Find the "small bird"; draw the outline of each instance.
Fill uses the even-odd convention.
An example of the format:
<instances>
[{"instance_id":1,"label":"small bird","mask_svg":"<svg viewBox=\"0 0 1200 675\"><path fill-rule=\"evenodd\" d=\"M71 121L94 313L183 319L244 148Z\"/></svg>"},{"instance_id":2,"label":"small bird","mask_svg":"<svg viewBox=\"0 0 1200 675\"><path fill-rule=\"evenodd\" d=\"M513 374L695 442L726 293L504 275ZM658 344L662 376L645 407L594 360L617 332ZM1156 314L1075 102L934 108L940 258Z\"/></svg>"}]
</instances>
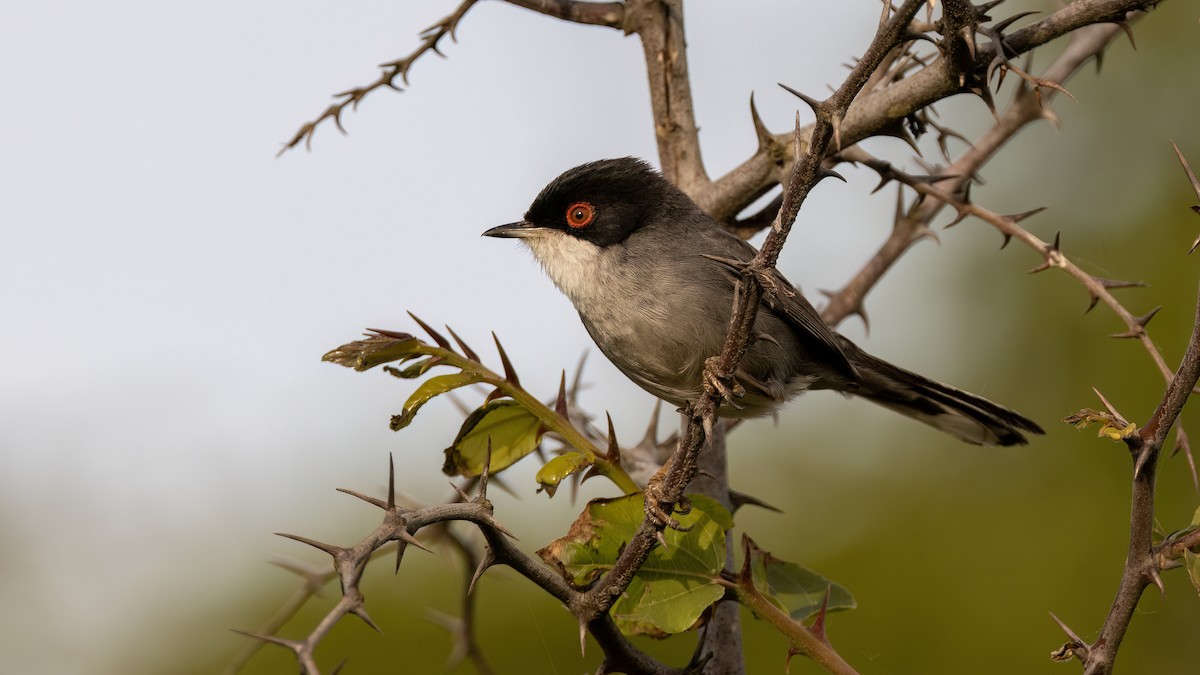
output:
<instances>
[{"instance_id":1,"label":"small bird","mask_svg":"<svg viewBox=\"0 0 1200 675\"><path fill-rule=\"evenodd\" d=\"M725 230L680 190L642 160L628 157L591 162L568 170L542 189L521 221L488 229L483 236L521 239L560 290L570 299L596 345L618 369L649 393L680 407L702 395L706 359L720 353L728 328L740 265L750 261L757 249ZM725 417L752 417L773 413L782 403L807 390L828 389L863 398L937 428L968 443L1007 446L1028 442L1022 432L1044 433L1035 422L1014 411L983 398L909 372L870 355L827 326L805 297L777 272L757 314L752 343L735 374L735 397L718 412Z\"/></svg>"}]
</instances>

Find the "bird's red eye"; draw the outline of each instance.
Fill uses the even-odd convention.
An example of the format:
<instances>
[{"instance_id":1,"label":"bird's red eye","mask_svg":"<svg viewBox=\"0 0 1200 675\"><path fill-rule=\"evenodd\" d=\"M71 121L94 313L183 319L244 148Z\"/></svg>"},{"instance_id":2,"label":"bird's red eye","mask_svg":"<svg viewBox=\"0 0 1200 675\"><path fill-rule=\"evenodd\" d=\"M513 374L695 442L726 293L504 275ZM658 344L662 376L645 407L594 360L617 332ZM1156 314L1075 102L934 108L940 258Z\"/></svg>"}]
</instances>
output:
<instances>
[{"instance_id":1,"label":"bird's red eye","mask_svg":"<svg viewBox=\"0 0 1200 675\"><path fill-rule=\"evenodd\" d=\"M569 207L566 213L566 221L569 226L573 228L582 228L587 226L594 220L596 213L595 209L592 204L585 202L576 202Z\"/></svg>"}]
</instances>

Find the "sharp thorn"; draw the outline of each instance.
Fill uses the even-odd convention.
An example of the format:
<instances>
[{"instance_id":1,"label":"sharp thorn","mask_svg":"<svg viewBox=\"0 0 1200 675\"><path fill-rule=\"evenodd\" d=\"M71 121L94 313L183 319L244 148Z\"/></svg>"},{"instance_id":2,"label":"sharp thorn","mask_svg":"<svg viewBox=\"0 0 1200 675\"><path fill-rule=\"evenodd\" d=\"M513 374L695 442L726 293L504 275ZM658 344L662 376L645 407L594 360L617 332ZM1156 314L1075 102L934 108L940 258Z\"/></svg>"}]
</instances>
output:
<instances>
[{"instance_id":1,"label":"sharp thorn","mask_svg":"<svg viewBox=\"0 0 1200 675\"><path fill-rule=\"evenodd\" d=\"M556 399L554 411L565 419L569 419L569 410L566 393L565 376L565 368L560 376L560 387Z\"/></svg>"},{"instance_id":2,"label":"sharp thorn","mask_svg":"<svg viewBox=\"0 0 1200 675\"><path fill-rule=\"evenodd\" d=\"M388 491L386 507L389 512L393 511L396 507L395 494L395 473L394 458L393 454L389 451L389 466Z\"/></svg>"},{"instance_id":3,"label":"sharp thorn","mask_svg":"<svg viewBox=\"0 0 1200 675\"><path fill-rule=\"evenodd\" d=\"M336 491L353 496L384 510L389 510L389 505L384 501L347 488L336 488Z\"/></svg>"},{"instance_id":4,"label":"sharp thorn","mask_svg":"<svg viewBox=\"0 0 1200 675\"><path fill-rule=\"evenodd\" d=\"M472 593L482 575L495 561L495 556L493 551L490 546L485 545L484 552L478 564L466 591L467 595L473 594Z\"/></svg>"},{"instance_id":5,"label":"sharp thorn","mask_svg":"<svg viewBox=\"0 0 1200 675\"><path fill-rule=\"evenodd\" d=\"M429 553L434 553L432 550L422 544L411 534L404 528L398 528L394 538L405 543L416 547Z\"/></svg>"},{"instance_id":6,"label":"sharp thorn","mask_svg":"<svg viewBox=\"0 0 1200 675\"><path fill-rule=\"evenodd\" d=\"M1096 387L1092 387L1093 391L1101 401L1110 415L1112 415L1121 426L1126 426L1127 422L1123 417L1107 399Z\"/></svg>"},{"instance_id":7,"label":"sharp thorn","mask_svg":"<svg viewBox=\"0 0 1200 675\"><path fill-rule=\"evenodd\" d=\"M827 168L822 166L820 169L820 174L821 178L827 178L831 177L842 181L843 182L847 182L845 178L839 173L831 168Z\"/></svg>"},{"instance_id":8,"label":"sharp thorn","mask_svg":"<svg viewBox=\"0 0 1200 675\"><path fill-rule=\"evenodd\" d=\"M336 546L298 535L287 533L277 532L275 535L294 540L306 544L323 551L332 556L336 557L343 553L345 549Z\"/></svg>"},{"instance_id":9,"label":"sharp thorn","mask_svg":"<svg viewBox=\"0 0 1200 675\"><path fill-rule=\"evenodd\" d=\"M410 311L409 310L408 314L439 346L452 352L454 351L448 340Z\"/></svg>"},{"instance_id":10,"label":"sharp thorn","mask_svg":"<svg viewBox=\"0 0 1200 675\"><path fill-rule=\"evenodd\" d=\"M1037 14L1040 12L1031 10L1018 13L1009 18L993 24L991 27L992 31L998 34L1002 34L1004 30L1020 19Z\"/></svg>"},{"instance_id":11,"label":"sharp thorn","mask_svg":"<svg viewBox=\"0 0 1200 675\"><path fill-rule=\"evenodd\" d=\"M1141 476L1141 472L1147 462L1153 454L1150 450L1150 445L1143 445L1141 450L1135 463L1134 472L1134 477L1137 478Z\"/></svg>"},{"instance_id":12,"label":"sharp thorn","mask_svg":"<svg viewBox=\"0 0 1200 675\"><path fill-rule=\"evenodd\" d=\"M1147 313L1134 319L1137 324L1144 329L1145 327L1162 308L1162 306L1158 306Z\"/></svg>"},{"instance_id":13,"label":"sharp thorn","mask_svg":"<svg viewBox=\"0 0 1200 675\"><path fill-rule=\"evenodd\" d=\"M782 348L781 343L771 334L764 332L759 332L754 334L754 339L772 343L777 347ZM821 291L827 295L830 294L826 291Z\"/></svg>"},{"instance_id":14,"label":"sharp thorn","mask_svg":"<svg viewBox=\"0 0 1200 675\"><path fill-rule=\"evenodd\" d=\"M814 636L823 643L828 644L825 628L825 622L832 585L830 583L826 588L826 592L820 609L810 629Z\"/></svg>"},{"instance_id":15,"label":"sharp thorn","mask_svg":"<svg viewBox=\"0 0 1200 675\"><path fill-rule=\"evenodd\" d=\"M753 92L750 97L750 107L752 120L758 144L759 151L765 151L772 146L775 142L769 131L765 126L757 110L755 100Z\"/></svg>"},{"instance_id":16,"label":"sharp thorn","mask_svg":"<svg viewBox=\"0 0 1200 675\"><path fill-rule=\"evenodd\" d=\"M1137 49L1132 29L1129 23L1125 21L1114 22L1114 24L1121 28L1129 40L1132 48L1135 50Z\"/></svg>"},{"instance_id":17,"label":"sharp thorn","mask_svg":"<svg viewBox=\"0 0 1200 675\"><path fill-rule=\"evenodd\" d=\"M820 118L826 115L824 102L818 100L800 92L782 83L778 83L780 87L787 91L801 100L811 108L817 118Z\"/></svg>"},{"instance_id":18,"label":"sharp thorn","mask_svg":"<svg viewBox=\"0 0 1200 675\"><path fill-rule=\"evenodd\" d=\"M394 569L394 575L398 574L407 546L406 542L397 540L397 548Z\"/></svg>"},{"instance_id":19,"label":"sharp thorn","mask_svg":"<svg viewBox=\"0 0 1200 675\"><path fill-rule=\"evenodd\" d=\"M1039 207L1021 213L1005 216L1009 220L1015 223L1019 223L1046 210L1049 207Z\"/></svg>"},{"instance_id":20,"label":"sharp thorn","mask_svg":"<svg viewBox=\"0 0 1200 675\"><path fill-rule=\"evenodd\" d=\"M289 649L295 653L299 654L305 646L302 642L291 640L272 635L236 629L231 629L231 631L250 638L259 640L267 643L279 645Z\"/></svg>"},{"instance_id":21,"label":"sharp thorn","mask_svg":"<svg viewBox=\"0 0 1200 675\"><path fill-rule=\"evenodd\" d=\"M662 400L656 397L655 402L646 432L640 444L648 448L654 448L657 444L657 433L662 405Z\"/></svg>"},{"instance_id":22,"label":"sharp thorn","mask_svg":"<svg viewBox=\"0 0 1200 675\"><path fill-rule=\"evenodd\" d=\"M392 338L398 340L409 340L414 339L413 335L407 333L385 329L367 328L368 335L374 334L379 336Z\"/></svg>"},{"instance_id":23,"label":"sharp thorn","mask_svg":"<svg viewBox=\"0 0 1200 675\"><path fill-rule=\"evenodd\" d=\"M960 30L962 39L968 50L968 54L971 60L974 61L976 57L977 47L975 36L975 27L972 25L963 25Z\"/></svg>"},{"instance_id":24,"label":"sharp thorn","mask_svg":"<svg viewBox=\"0 0 1200 675\"><path fill-rule=\"evenodd\" d=\"M666 541L662 530L657 530L655 535L657 540L659 544L662 548L664 552L668 551L669 547Z\"/></svg>"},{"instance_id":25,"label":"sharp thorn","mask_svg":"<svg viewBox=\"0 0 1200 675\"><path fill-rule=\"evenodd\" d=\"M1050 615L1055 622L1074 643L1086 649L1086 643L1068 626L1051 611Z\"/></svg>"},{"instance_id":26,"label":"sharp thorn","mask_svg":"<svg viewBox=\"0 0 1200 675\"><path fill-rule=\"evenodd\" d=\"M1151 567L1149 573L1151 580L1159 590L1161 598L1165 600L1165 587L1157 568Z\"/></svg>"},{"instance_id":27,"label":"sharp thorn","mask_svg":"<svg viewBox=\"0 0 1200 675\"><path fill-rule=\"evenodd\" d=\"M515 541L519 540L518 537L492 517L488 517L486 521L489 526L503 534L507 537Z\"/></svg>"},{"instance_id":28,"label":"sharp thorn","mask_svg":"<svg viewBox=\"0 0 1200 675\"><path fill-rule=\"evenodd\" d=\"M1145 287L1147 284L1141 281L1129 281L1108 279L1099 277L1092 275L1092 279L1106 289L1114 289L1136 287Z\"/></svg>"},{"instance_id":29,"label":"sharp thorn","mask_svg":"<svg viewBox=\"0 0 1200 675\"><path fill-rule=\"evenodd\" d=\"M782 510L756 497L730 489L729 494L732 505L735 512L743 506L755 506L779 513L783 513Z\"/></svg>"},{"instance_id":30,"label":"sharp thorn","mask_svg":"<svg viewBox=\"0 0 1200 675\"><path fill-rule=\"evenodd\" d=\"M520 386L520 382L506 353L494 331L492 335L503 365L506 379L514 385Z\"/></svg>"},{"instance_id":31,"label":"sharp thorn","mask_svg":"<svg viewBox=\"0 0 1200 675\"><path fill-rule=\"evenodd\" d=\"M611 415L606 411L607 424L608 428L608 445L606 459L618 464L620 463L621 453L612 420Z\"/></svg>"},{"instance_id":32,"label":"sharp thorn","mask_svg":"<svg viewBox=\"0 0 1200 675\"><path fill-rule=\"evenodd\" d=\"M467 358L479 364L481 361L477 354L457 335L449 325L444 326Z\"/></svg>"},{"instance_id":33,"label":"sharp thorn","mask_svg":"<svg viewBox=\"0 0 1200 675\"><path fill-rule=\"evenodd\" d=\"M363 606L357 605L350 611L358 617L371 628L381 635L383 632L371 618Z\"/></svg>"},{"instance_id":34,"label":"sharp thorn","mask_svg":"<svg viewBox=\"0 0 1200 675\"><path fill-rule=\"evenodd\" d=\"M925 226L919 226L914 232L911 241L915 243L920 240L927 238L939 245L941 244L940 238L937 233Z\"/></svg>"},{"instance_id":35,"label":"sharp thorn","mask_svg":"<svg viewBox=\"0 0 1200 675\"><path fill-rule=\"evenodd\" d=\"M970 211L966 208L955 204L956 212L955 218L944 226L944 229L949 229L963 222L967 217L971 215Z\"/></svg>"},{"instance_id":36,"label":"sharp thorn","mask_svg":"<svg viewBox=\"0 0 1200 675\"><path fill-rule=\"evenodd\" d=\"M465 503L471 501L471 497L464 491L462 487L452 482L450 484L455 491L460 500Z\"/></svg>"}]
</instances>

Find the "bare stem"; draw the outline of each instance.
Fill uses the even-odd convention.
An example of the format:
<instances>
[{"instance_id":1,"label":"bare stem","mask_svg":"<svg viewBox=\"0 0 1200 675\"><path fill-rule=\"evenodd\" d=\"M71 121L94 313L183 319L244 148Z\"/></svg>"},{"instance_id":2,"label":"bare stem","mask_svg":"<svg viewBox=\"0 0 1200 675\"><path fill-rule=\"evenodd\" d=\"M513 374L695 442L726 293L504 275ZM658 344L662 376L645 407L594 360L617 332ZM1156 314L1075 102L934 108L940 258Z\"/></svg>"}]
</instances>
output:
<instances>
[{"instance_id":1,"label":"bare stem","mask_svg":"<svg viewBox=\"0 0 1200 675\"><path fill-rule=\"evenodd\" d=\"M709 182L701 159L698 128L695 120L688 69L682 0L630 0L625 20L625 29L638 35L642 42L648 79L658 152L663 174L687 194L694 195L706 188Z\"/></svg>"},{"instance_id":2,"label":"bare stem","mask_svg":"<svg viewBox=\"0 0 1200 675\"><path fill-rule=\"evenodd\" d=\"M1151 584L1161 584L1159 577L1160 566L1153 545L1155 489L1158 456L1167 435L1200 377L1200 298L1198 298L1194 326L1182 363L1167 387L1163 399L1149 420L1135 435L1127 439L1134 462L1129 546L1126 561L1117 593L1097 639L1086 651L1085 675L1104 675L1112 672L1115 657L1145 588Z\"/></svg>"}]
</instances>

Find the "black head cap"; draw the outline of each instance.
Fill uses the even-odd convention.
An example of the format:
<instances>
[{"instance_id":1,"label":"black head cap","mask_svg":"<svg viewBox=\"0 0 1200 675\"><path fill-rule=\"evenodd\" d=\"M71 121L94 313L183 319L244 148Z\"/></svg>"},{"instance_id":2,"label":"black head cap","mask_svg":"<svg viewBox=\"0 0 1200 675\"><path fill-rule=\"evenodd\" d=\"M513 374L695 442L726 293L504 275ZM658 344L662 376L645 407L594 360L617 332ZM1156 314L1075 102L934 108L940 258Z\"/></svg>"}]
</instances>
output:
<instances>
[{"instance_id":1,"label":"black head cap","mask_svg":"<svg viewBox=\"0 0 1200 675\"><path fill-rule=\"evenodd\" d=\"M525 216L526 222L537 227L561 230L602 247L621 242L632 233L666 212L680 208L695 208L691 200L648 164L638 158L626 157L587 163L568 170L547 185L533 202Z\"/></svg>"}]
</instances>

